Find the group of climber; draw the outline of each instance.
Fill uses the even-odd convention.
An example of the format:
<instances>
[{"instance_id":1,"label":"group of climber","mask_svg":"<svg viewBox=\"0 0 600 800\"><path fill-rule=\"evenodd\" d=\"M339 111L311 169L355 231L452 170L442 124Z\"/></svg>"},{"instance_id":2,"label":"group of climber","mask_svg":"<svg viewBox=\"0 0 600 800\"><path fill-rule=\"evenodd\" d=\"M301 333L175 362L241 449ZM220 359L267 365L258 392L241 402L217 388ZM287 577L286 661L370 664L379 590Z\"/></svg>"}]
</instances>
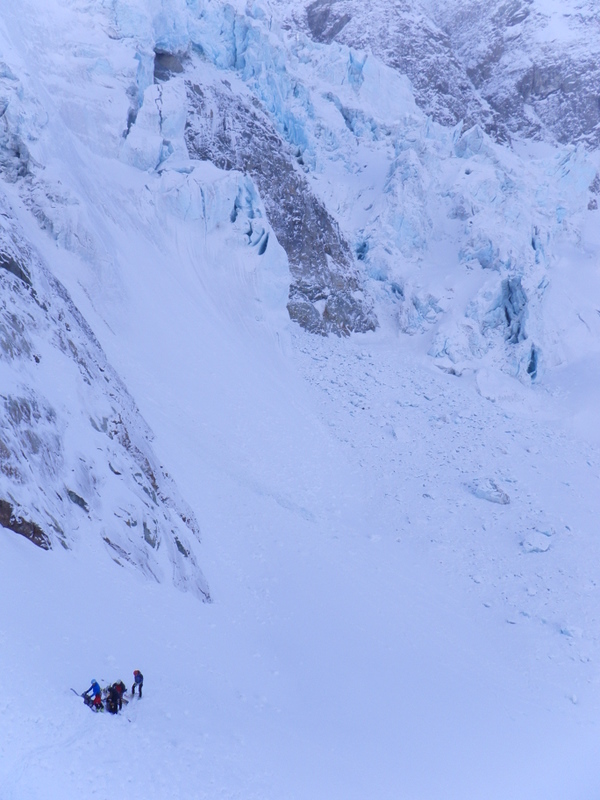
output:
<instances>
[{"instance_id":1,"label":"group of climber","mask_svg":"<svg viewBox=\"0 0 600 800\"><path fill-rule=\"evenodd\" d=\"M102 690L98 682L92 678L90 688L82 694L85 703L94 711L103 711L105 707L109 713L115 714L122 709L123 704L126 691L126 686L121 679ZM137 669L133 671L134 678L134 682L131 689L131 695L135 697L136 687L140 698L142 697L143 677L142 673Z\"/></svg>"}]
</instances>

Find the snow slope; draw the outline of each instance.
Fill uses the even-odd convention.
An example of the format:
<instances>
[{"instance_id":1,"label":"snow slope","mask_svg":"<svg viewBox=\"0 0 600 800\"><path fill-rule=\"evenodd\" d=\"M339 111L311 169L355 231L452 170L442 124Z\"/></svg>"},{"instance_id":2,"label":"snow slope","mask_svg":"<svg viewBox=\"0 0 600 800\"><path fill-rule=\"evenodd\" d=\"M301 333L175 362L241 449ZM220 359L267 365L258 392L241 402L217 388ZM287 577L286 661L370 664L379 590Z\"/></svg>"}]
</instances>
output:
<instances>
[{"instance_id":1,"label":"snow slope","mask_svg":"<svg viewBox=\"0 0 600 800\"><path fill-rule=\"evenodd\" d=\"M269 409L269 431L253 465L208 450L205 426L221 414L213 408L201 422L181 413L192 392L181 393L167 415L161 402L168 390L160 382L145 410L188 498L204 510L203 560L215 601L211 606L118 571L93 554L41 553L20 537L2 536L2 591L19 600L17 609L3 605L2 776L3 797L361 797L595 797L598 699L597 662L596 506L580 502L597 495L599 448L568 437L557 422L539 423L522 405L519 385L495 385L497 400L517 395L518 412L497 407L452 376L431 376L407 354L403 367L391 355L386 337L352 346L343 341L333 354L302 335L297 357L315 389L290 380L269 403L271 385L248 395L231 387L228 398L245 396L248 436L257 420L257 398ZM92 716L70 691L93 677L109 682L135 667L146 675L145 698L118 718ZM469 483L491 475L511 496L507 506L473 495ZM285 453L290 461L283 471L276 461ZM548 462L562 465L555 471L541 468ZM231 415L232 436L239 419Z\"/></svg>"},{"instance_id":2,"label":"snow slope","mask_svg":"<svg viewBox=\"0 0 600 800\"><path fill-rule=\"evenodd\" d=\"M598 234L591 202L598 155L571 148L500 148L477 129L445 129L423 117L407 80L376 60L337 44L323 46L277 28L266 7L174 2L27 2L0 15L5 88L3 185L16 226L71 297L154 437L151 451L201 523L202 543L194 548L214 601L209 604L112 562L94 523L69 549L41 550L8 529L0 529L0 798L189 798L473 800L592 800L598 796L599 606L597 525L600 470L598 423ZM204 88L221 85L276 132L277 156L286 152L311 194L353 253L350 272L321 271L323 297L305 296L322 321L330 296L345 296L352 274L362 278L355 302L377 312L378 327L362 335L315 337L288 319L292 264L252 175L198 159L185 137L186 123L201 125L187 101L186 81ZM92 715L70 690L130 677L135 667L145 674L144 696L115 717ZM30 378L39 393L57 391L54 375ZM112 525L109 496L101 519ZM67 405L76 416L86 404Z\"/></svg>"}]
</instances>

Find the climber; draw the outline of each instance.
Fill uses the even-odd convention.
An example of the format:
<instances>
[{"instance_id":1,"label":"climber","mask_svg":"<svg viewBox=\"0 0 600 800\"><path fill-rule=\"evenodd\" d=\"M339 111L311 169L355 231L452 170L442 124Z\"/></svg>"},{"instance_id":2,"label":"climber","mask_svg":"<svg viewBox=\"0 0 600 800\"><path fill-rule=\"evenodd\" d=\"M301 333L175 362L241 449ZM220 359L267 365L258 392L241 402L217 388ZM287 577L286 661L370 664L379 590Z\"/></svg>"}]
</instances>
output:
<instances>
[{"instance_id":1,"label":"climber","mask_svg":"<svg viewBox=\"0 0 600 800\"><path fill-rule=\"evenodd\" d=\"M123 703L123 696L126 691L126 687L123 681L119 679L119 681L113 684L117 694L118 707L121 711Z\"/></svg>"},{"instance_id":2,"label":"climber","mask_svg":"<svg viewBox=\"0 0 600 800\"><path fill-rule=\"evenodd\" d=\"M112 683L108 688L107 692L106 705L107 709L111 714L115 714L119 711L120 707L120 700L122 705L121 695L120 694L115 683Z\"/></svg>"},{"instance_id":3,"label":"climber","mask_svg":"<svg viewBox=\"0 0 600 800\"><path fill-rule=\"evenodd\" d=\"M116 714L120 709L122 711L123 699L123 695L126 690L125 684L120 679L120 681L113 683L108 689L107 707L110 713Z\"/></svg>"},{"instance_id":4,"label":"climber","mask_svg":"<svg viewBox=\"0 0 600 800\"><path fill-rule=\"evenodd\" d=\"M87 705L88 705L96 711L103 710L103 706L101 698L101 690L100 686L96 680L92 678L90 688L84 692L82 696Z\"/></svg>"},{"instance_id":5,"label":"climber","mask_svg":"<svg viewBox=\"0 0 600 800\"><path fill-rule=\"evenodd\" d=\"M135 696L135 689L137 685L139 692L139 697L142 698L143 677L142 673L138 670L134 670L133 674L134 676L134 683L132 687L132 695Z\"/></svg>"}]
</instances>

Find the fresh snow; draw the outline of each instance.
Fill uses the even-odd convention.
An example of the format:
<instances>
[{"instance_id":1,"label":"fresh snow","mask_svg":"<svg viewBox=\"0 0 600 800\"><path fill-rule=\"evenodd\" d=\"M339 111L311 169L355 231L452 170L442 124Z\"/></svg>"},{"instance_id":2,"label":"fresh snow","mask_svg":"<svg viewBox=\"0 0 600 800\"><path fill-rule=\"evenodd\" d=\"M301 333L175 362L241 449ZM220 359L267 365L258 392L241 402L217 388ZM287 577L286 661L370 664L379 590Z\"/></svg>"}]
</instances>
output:
<instances>
[{"instance_id":1,"label":"fresh snow","mask_svg":"<svg viewBox=\"0 0 600 800\"><path fill-rule=\"evenodd\" d=\"M195 550L212 595L212 604L113 564L99 537L79 538L71 550L42 551L8 530L0 529L0 800L49 800L69 798L297 800L592 800L599 795L600 658L597 520L600 510L598 213L586 209L598 155L578 149L522 145L509 152L478 131L446 130L425 119L414 104L408 82L368 55L355 85L347 66L364 57L336 44L327 49L277 29L263 10L196 2L24 2L0 13L0 60L9 65L10 129L23 139L40 168L25 188L17 182L2 185L21 227L76 303L154 434L154 453L199 519L202 542ZM228 80L237 92L257 97L305 154L311 184L355 245L369 244L366 272L380 321L377 332L348 338L310 336L287 319L288 265L250 178L187 159L181 82L152 83L153 47L178 52L203 42L204 58L190 57L189 71L207 81ZM71 691L121 678L130 686L134 667L145 675L144 695L115 716L93 715ZM246 232L249 218L271 234L263 256ZM233 20L244 29L244 63L231 61ZM539 380L528 377L532 340L540 349ZM126 139L122 137L135 89L140 107ZM34 207L53 223L42 229L30 211ZM242 213L230 221L237 197Z\"/></svg>"}]
</instances>

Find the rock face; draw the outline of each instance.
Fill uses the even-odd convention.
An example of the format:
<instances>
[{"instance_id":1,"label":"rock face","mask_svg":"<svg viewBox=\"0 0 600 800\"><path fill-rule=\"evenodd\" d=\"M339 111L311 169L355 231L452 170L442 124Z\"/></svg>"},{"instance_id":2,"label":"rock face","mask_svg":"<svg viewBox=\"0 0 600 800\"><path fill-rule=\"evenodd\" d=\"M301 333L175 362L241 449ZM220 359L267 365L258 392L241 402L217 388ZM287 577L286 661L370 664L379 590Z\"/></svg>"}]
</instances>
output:
<instances>
[{"instance_id":1,"label":"rock face","mask_svg":"<svg viewBox=\"0 0 600 800\"><path fill-rule=\"evenodd\" d=\"M497 140L504 141L513 136L550 139L564 144L580 142L595 148L600 141L600 108L597 97L597 88L600 77L600 13L594 2L564 3L558 11L547 11L539 0L453 0L442 4L429 1L361 4L356 0L315 0L294 13L294 24L301 26L315 41L326 43L336 41L358 49L370 51L390 66L409 77L414 87L417 103L433 119L445 125L454 125L463 120L466 128L476 123Z\"/></svg>"},{"instance_id":2,"label":"rock face","mask_svg":"<svg viewBox=\"0 0 600 800\"><path fill-rule=\"evenodd\" d=\"M261 194L270 224L288 256L292 282L290 287L288 309L291 318L312 333L344 335L376 329L376 318L362 291L360 274L354 264L352 254L335 221L324 206L313 194L297 162L303 161L299 153L294 157L256 100L252 103L234 95L225 85L203 87L195 82L187 81L189 108L186 129L186 141L190 158L210 161L222 169L235 169L251 176ZM259 249L268 247L268 236L261 227ZM258 233L250 229L249 237Z\"/></svg>"},{"instance_id":3,"label":"rock face","mask_svg":"<svg viewBox=\"0 0 600 800\"><path fill-rule=\"evenodd\" d=\"M101 542L119 565L134 567L156 581L173 572L175 584L207 600L208 590L190 543L199 539L199 528L192 511L184 503L152 452L150 433L126 389L109 364L96 339L61 284L50 274L17 225L14 213L0 193L0 524L46 550L59 544L68 549L76 547L83 537Z\"/></svg>"},{"instance_id":4,"label":"rock face","mask_svg":"<svg viewBox=\"0 0 600 800\"><path fill-rule=\"evenodd\" d=\"M439 4L435 18L447 32L453 51L463 64L474 87L489 104L510 132L520 136L549 139L565 144L581 142L596 148L600 142L600 108L597 89L600 78L600 12L593 2L561 3L559 10L551 11L537 0L467 0L467 2Z\"/></svg>"},{"instance_id":5,"label":"rock face","mask_svg":"<svg viewBox=\"0 0 600 800\"><path fill-rule=\"evenodd\" d=\"M476 90L460 59L454 51L452 39L436 22L421 3L407 0L390 4L381 2L365 4L355 0L316 0L305 7L304 14L295 12L295 23L303 27L314 41L325 43L336 41L357 49L372 53L397 71L408 76L413 85L417 104L438 123L452 126L462 121L469 127L477 122L500 138L504 138L504 128L499 118Z\"/></svg>"}]
</instances>

